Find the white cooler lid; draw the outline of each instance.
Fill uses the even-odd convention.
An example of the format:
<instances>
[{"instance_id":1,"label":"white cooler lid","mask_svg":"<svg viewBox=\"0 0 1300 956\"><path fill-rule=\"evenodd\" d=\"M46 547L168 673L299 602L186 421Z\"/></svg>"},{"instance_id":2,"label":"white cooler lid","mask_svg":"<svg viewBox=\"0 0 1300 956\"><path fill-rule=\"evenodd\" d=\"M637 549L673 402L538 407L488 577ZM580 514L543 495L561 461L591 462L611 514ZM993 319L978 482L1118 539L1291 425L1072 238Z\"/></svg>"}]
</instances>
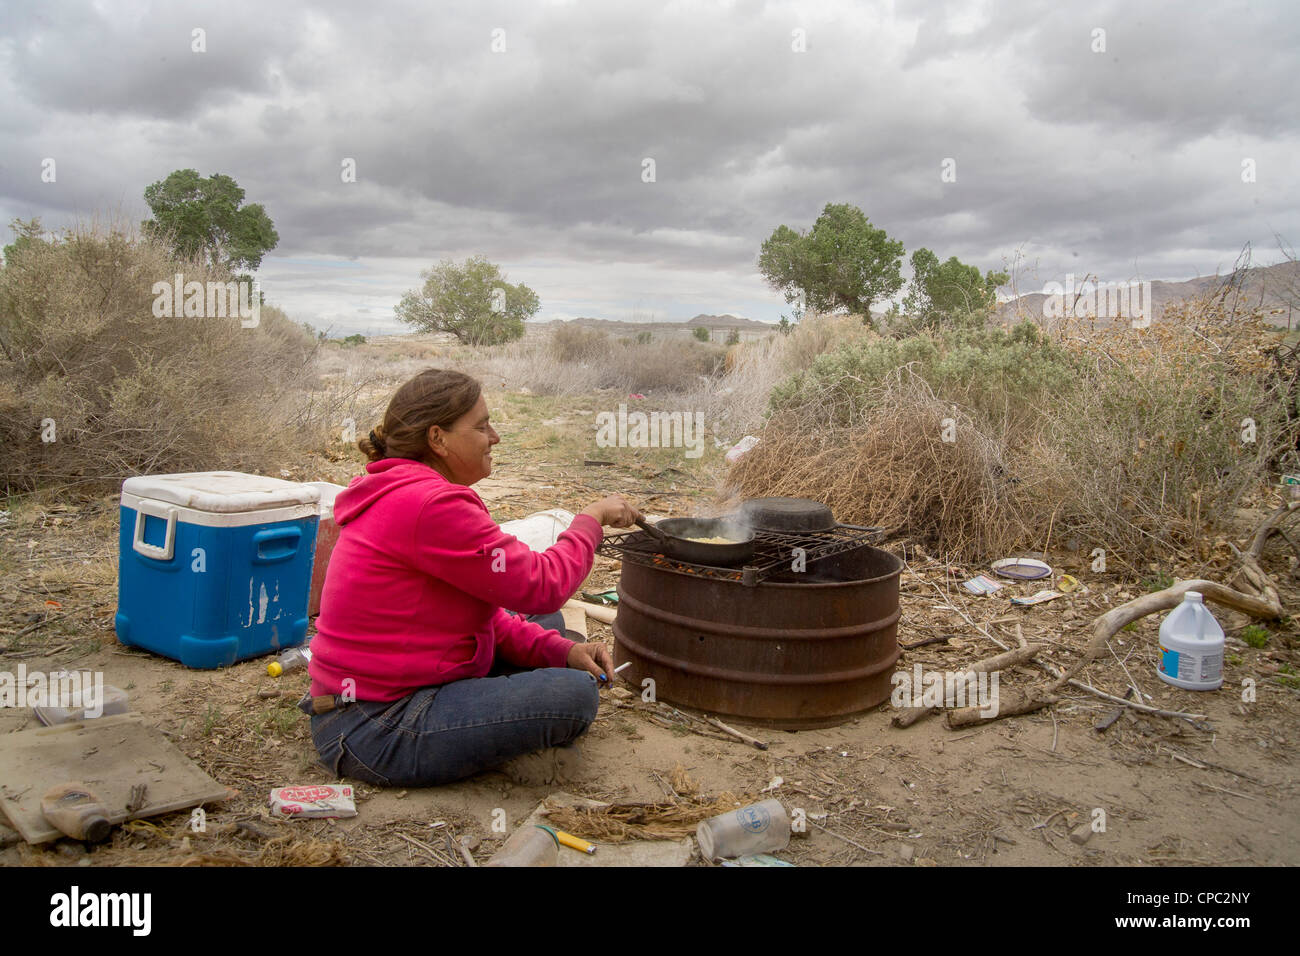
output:
<instances>
[{"instance_id":1,"label":"white cooler lid","mask_svg":"<svg viewBox=\"0 0 1300 956\"><path fill-rule=\"evenodd\" d=\"M346 490L345 486L323 481L304 482L305 485L318 489L320 496L320 516L324 519L332 519L335 500L339 492Z\"/></svg>"},{"instance_id":2,"label":"white cooler lid","mask_svg":"<svg viewBox=\"0 0 1300 956\"><path fill-rule=\"evenodd\" d=\"M316 505L320 498L320 490L307 484L268 477L234 472L203 472L178 474L137 476L127 479L122 485L122 494L179 505L197 511L222 514L244 513L296 505Z\"/></svg>"}]
</instances>

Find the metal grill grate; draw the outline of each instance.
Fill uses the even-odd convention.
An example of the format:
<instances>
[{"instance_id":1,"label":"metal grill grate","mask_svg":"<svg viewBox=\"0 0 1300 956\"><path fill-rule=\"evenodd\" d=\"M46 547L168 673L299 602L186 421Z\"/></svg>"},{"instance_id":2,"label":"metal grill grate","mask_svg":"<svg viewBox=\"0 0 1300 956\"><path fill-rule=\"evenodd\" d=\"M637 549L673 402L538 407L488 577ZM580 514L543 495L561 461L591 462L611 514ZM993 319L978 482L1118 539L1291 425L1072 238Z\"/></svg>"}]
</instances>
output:
<instances>
[{"instance_id":1,"label":"metal grill grate","mask_svg":"<svg viewBox=\"0 0 1300 956\"><path fill-rule=\"evenodd\" d=\"M596 553L621 560L660 568L678 573L736 582L751 588L766 579L791 567L796 558L796 549L803 549L804 562L808 563L870 544L881 533L875 529L841 527L814 533L755 532L755 552L743 567L719 567L680 561L665 556L654 550L654 539L642 530L608 533Z\"/></svg>"}]
</instances>

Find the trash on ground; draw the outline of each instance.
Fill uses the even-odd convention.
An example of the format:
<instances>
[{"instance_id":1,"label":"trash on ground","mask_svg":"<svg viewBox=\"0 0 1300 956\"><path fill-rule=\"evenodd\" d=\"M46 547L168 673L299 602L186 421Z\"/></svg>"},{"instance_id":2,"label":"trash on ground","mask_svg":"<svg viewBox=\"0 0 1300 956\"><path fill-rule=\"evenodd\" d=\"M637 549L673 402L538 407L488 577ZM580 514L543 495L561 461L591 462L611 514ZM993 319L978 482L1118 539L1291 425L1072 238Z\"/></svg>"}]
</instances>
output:
<instances>
[{"instance_id":1,"label":"trash on ground","mask_svg":"<svg viewBox=\"0 0 1300 956\"><path fill-rule=\"evenodd\" d=\"M37 727L0 736L0 807L13 826L29 844L53 841L64 835L41 813L41 797L53 787L71 780L93 781L96 792L108 810L108 822L115 824L230 799L235 792L213 780L159 731L144 724L142 714L132 712L49 728ZM147 801L131 810L142 783L147 787Z\"/></svg>"},{"instance_id":2,"label":"trash on ground","mask_svg":"<svg viewBox=\"0 0 1300 956\"><path fill-rule=\"evenodd\" d=\"M1035 605L1056 599L1065 596L1063 592L1057 590L1045 589L1037 592L1027 597L1012 597L1011 602L1016 605L1023 606Z\"/></svg>"},{"instance_id":3,"label":"trash on ground","mask_svg":"<svg viewBox=\"0 0 1300 956\"><path fill-rule=\"evenodd\" d=\"M567 852L559 853L557 866L615 867L636 866L678 867L686 865L695 852L690 835L699 819L716 812L714 799L701 804L691 800L678 804L624 805L610 804L580 797L564 791L556 791L546 798L524 823L544 823L572 832L582 833L587 840L598 841L600 851L594 854ZM720 795L733 807L742 802L729 795Z\"/></svg>"},{"instance_id":4,"label":"trash on ground","mask_svg":"<svg viewBox=\"0 0 1300 956\"><path fill-rule=\"evenodd\" d=\"M596 852L596 845L566 832L556 830L555 835L560 845L591 855Z\"/></svg>"},{"instance_id":5,"label":"trash on ground","mask_svg":"<svg viewBox=\"0 0 1300 956\"><path fill-rule=\"evenodd\" d=\"M308 785L272 789L270 793L270 805L275 815L298 819L325 818L348 818L357 816L352 787L345 785Z\"/></svg>"},{"instance_id":6,"label":"trash on ground","mask_svg":"<svg viewBox=\"0 0 1300 956\"><path fill-rule=\"evenodd\" d=\"M757 854L737 858L733 860L724 860L719 864L724 867L792 867L796 865L767 854Z\"/></svg>"},{"instance_id":7,"label":"trash on ground","mask_svg":"<svg viewBox=\"0 0 1300 956\"><path fill-rule=\"evenodd\" d=\"M104 684L96 692L86 693L89 688L73 688L61 707L50 704L34 706L32 711L37 720L47 727L125 713L129 710L129 698L126 692L114 686ZM51 695L52 699L59 695Z\"/></svg>"},{"instance_id":8,"label":"trash on ground","mask_svg":"<svg viewBox=\"0 0 1300 956\"><path fill-rule=\"evenodd\" d=\"M724 455L726 463L733 464L737 461L758 444L759 440L756 436L746 435Z\"/></svg>"},{"instance_id":9,"label":"trash on ground","mask_svg":"<svg viewBox=\"0 0 1300 956\"><path fill-rule=\"evenodd\" d=\"M981 574L962 582L962 587L974 594L991 594L1007 586L985 575Z\"/></svg>"},{"instance_id":10,"label":"trash on ground","mask_svg":"<svg viewBox=\"0 0 1300 956\"><path fill-rule=\"evenodd\" d=\"M275 661L270 662L267 666L267 674L272 677L278 677L285 673L303 669L309 664L311 657L311 652L308 646L290 648L278 655Z\"/></svg>"},{"instance_id":11,"label":"trash on ground","mask_svg":"<svg viewBox=\"0 0 1300 956\"><path fill-rule=\"evenodd\" d=\"M58 784L44 793L41 799L41 811L47 821L65 835L73 839L97 843L107 839L112 829L109 819L109 810L100 797L84 784L77 782Z\"/></svg>"},{"instance_id":12,"label":"trash on ground","mask_svg":"<svg viewBox=\"0 0 1300 956\"><path fill-rule=\"evenodd\" d=\"M703 859L711 861L752 855L785 849L790 841L790 821L782 804L776 798L739 808L701 821L696 830L696 837Z\"/></svg>"},{"instance_id":13,"label":"trash on ground","mask_svg":"<svg viewBox=\"0 0 1300 956\"><path fill-rule=\"evenodd\" d=\"M1001 559L992 563L991 568L999 575L1020 580L1034 580L1049 576L1052 572L1051 567L1041 560L1024 557Z\"/></svg>"},{"instance_id":14,"label":"trash on ground","mask_svg":"<svg viewBox=\"0 0 1300 956\"><path fill-rule=\"evenodd\" d=\"M539 824L532 824L524 821L487 863L487 867L556 867L559 857L559 837L553 828Z\"/></svg>"},{"instance_id":15,"label":"trash on ground","mask_svg":"<svg viewBox=\"0 0 1300 956\"><path fill-rule=\"evenodd\" d=\"M1157 676L1167 683L1187 690L1215 690L1222 686L1225 639L1224 631L1205 604L1201 592L1187 591L1183 596L1183 601L1164 618L1159 629L1159 649Z\"/></svg>"}]
</instances>

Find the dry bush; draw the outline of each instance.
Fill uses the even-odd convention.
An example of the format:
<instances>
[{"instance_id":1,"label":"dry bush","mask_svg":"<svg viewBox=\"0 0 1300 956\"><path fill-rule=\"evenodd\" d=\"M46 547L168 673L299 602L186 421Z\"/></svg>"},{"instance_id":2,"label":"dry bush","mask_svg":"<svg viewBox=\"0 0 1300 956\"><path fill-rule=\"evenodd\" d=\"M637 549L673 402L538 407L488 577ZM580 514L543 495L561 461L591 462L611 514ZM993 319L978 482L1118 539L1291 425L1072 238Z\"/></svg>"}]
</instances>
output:
<instances>
[{"instance_id":1,"label":"dry bush","mask_svg":"<svg viewBox=\"0 0 1300 956\"><path fill-rule=\"evenodd\" d=\"M731 443L761 428L766 417L772 391L784 379L809 367L819 355L839 347L871 338L875 334L855 316L812 315L806 317L788 334L773 333L762 339L728 348L726 365L715 374L699 381L682 396L686 405L703 413L706 421L718 425L719 439Z\"/></svg>"},{"instance_id":2,"label":"dry bush","mask_svg":"<svg viewBox=\"0 0 1300 956\"><path fill-rule=\"evenodd\" d=\"M610 338L604 330L592 329L566 323L557 327L552 334L549 343L549 351L559 362L586 362L602 360L610 350Z\"/></svg>"},{"instance_id":3,"label":"dry bush","mask_svg":"<svg viewBox=\"0 0 1300 956\"><path fill-rule=\"evenodd\" d=\"M1169 307L1159 321L1142 330L1120 323L1105 327L1070 322L1061 331L1063 344L1083 360L1080 382L1070 393L1043 410L1042 429L1049 438L1049 454L1032 457L1024 466L1035 482L1050 488L1061 503L1058 526L1092 547L1102 547L1122 562L1205 558L1216 534L1230 531L1233 517L1245 497L1270 482L1278 461L1297 446L1293 379L1274 376L1270 356L1278 335L1258 314L1236 312L1217 294ZM1245 421L1253 422L1253 440L1246 440Z\"/></svg>"},{"instance_id":4,"label":"dry bush","mask_svg":"<svg viewBox=\"0 0 1300 956\"><path fill-rule=\"evenodd\" d=\"M742 497L781 495L810 498L828 504L841 522L876 526L921 542L929 549L966 558L1002 553L1033 528L1042 508L1010 480L1000 440L982 433L969 414L936 397L926 382L909 369L901 369L874 388L874 402L864 405L850 425L835 425L813 406L775 416L762 431L760 443L736 464L727 480ZM956 441L943 442L944 419L954 421Z\"/></svg>"},{"instance_id":5,"label":"dry bush","mask_svg":"<svg viewBox=\"0 0 1300 956\"><path fill-rule=\"evenodd\" d=\"M584 358L575 358L542 337L528 338L502 346L482 350L457 362L454 366L493 385L511 388L526 387L537 395L573 395L608 389L623 392L680 392L695 385L701 378L713 375L721 365L726 351L721 347L689 340L642 343L614 341L602 333L601 350L587 352ZM597 340L583 337L590 348L595 349Z\"/></svg>"},{"instance_id":6,"label":"dry bush","mask_svg":"<svg viewBox=\"0 0 1300 956\"><path fill-rule=\"evenodd\" d=\"M1294 461L1297 442L1296 374L1276 365L1276 334L1257 315L1237 313L1220 296L1174 308L1150 328L1065 326L1049 347L1024 341L1010 350L1003 334L915 337L908 343L871 342L815 360L807 373L785 381L772 393L777 413L758 434L760 442L731 473L742 494L811 497L831 505L840 520L885 526L965 559L982 560L1069 540L1086 550L1105 548L1110 562L1135 567L1202 557L1216 534L1228 532L1242 499L1271 482L1279 462ZM940 443L938 420L956 418L956 442ZM1243 440L1243 422L1252 421L1254 441Z\"/></svg>"},{"instance_id":7,"label":"dry bush","mask_svg":"<svg viewBox=\"0 0 1300 956\"><path fill-rule=\"evenodd\" d=\"M10 493L53 482L101 490L133 474L224 469L263 471L278 467L315 436L305 433L299 395L314 383L310 367L316 343L277 309L262 306L259 326L243 329L238 318L155 318L153 284L182 272L186 281L229 281L198 263L177 262L167 249L119 227L81 226L52 242L38 241L19 251L0 273L0 441L6 449L0 476ZM42 441L42 436L52 422L54 441Z\"/></svg>"}]
</instances>

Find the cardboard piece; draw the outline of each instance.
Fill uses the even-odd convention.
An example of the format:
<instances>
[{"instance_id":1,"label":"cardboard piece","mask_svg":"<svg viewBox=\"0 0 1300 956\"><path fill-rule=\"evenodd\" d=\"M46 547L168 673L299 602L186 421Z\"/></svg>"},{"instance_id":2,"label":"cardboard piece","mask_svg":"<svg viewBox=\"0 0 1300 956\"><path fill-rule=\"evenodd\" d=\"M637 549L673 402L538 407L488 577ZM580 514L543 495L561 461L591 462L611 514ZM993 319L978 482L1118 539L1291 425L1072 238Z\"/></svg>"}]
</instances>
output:
<instances>
[{"instance_id":1,"label":"cardboard piece","mask_svg":"<svg viewBox=\"0 0 1300 956\"><path fill-rule=\"evenodd\" d=\"M144 724L142 714L133 712L49 727L39 727L0 736L0 806L15 830L29 843L49 842L64 836L47 822L40 810L41 797L54 785L75 781L85 784L105 800L113 824L229 799L235 792L213 780L159 731ZM127 810L133 786L146 785L144 805L133 812Z\"/></svg>"},{"instance_id":2,"label":"cardboard piece","mask_svg":"<svg viewBox=\"0 0 1300 956\"><path fill-rule=\"evenodd\" d=\"M688 836L677 840L642 841L634 840L619 844L599 844L596 853L590 855L567 847L560 847L557 866L614 867L637 866L672 867L686 866L694 852L694 839ZM608 805L563 791L558 791L549 795L520 826L549 825L548 819L541 811L548 802L553 807L598 807ZM573 835L587 839L583 834L577 833Z\"/></svg>"}]
</instances>

